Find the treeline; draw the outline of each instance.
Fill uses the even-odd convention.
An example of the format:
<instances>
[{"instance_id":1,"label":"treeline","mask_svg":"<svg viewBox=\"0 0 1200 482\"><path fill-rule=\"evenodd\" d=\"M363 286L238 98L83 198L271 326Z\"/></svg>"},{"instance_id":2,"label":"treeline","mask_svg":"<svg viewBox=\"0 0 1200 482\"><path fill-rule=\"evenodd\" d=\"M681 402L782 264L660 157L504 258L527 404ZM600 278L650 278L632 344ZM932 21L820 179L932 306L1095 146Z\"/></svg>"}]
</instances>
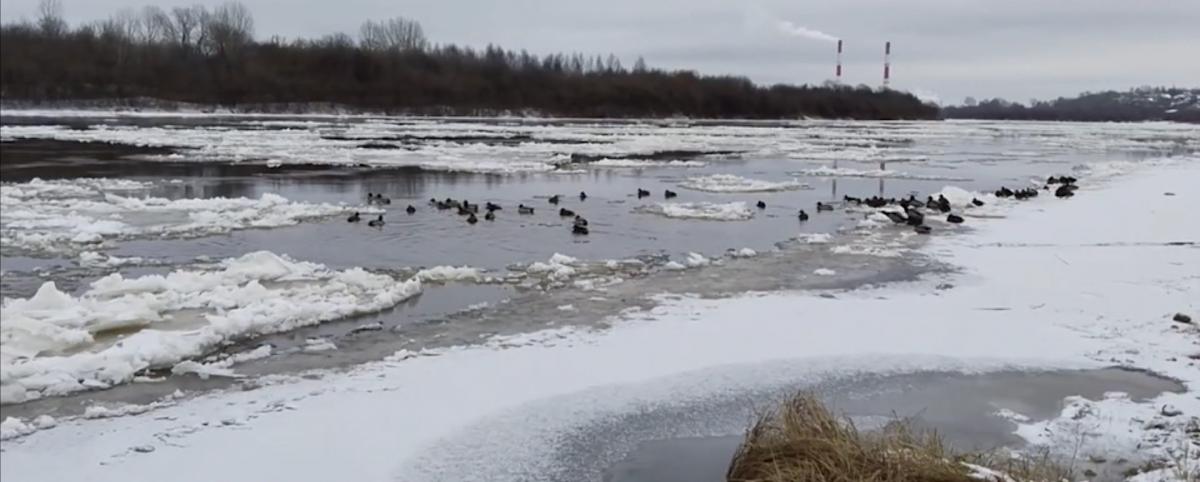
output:
<instances>
[{"instance_id":1,"label":"treeline","mask_svg":"<svg viewBox=\"0 0 1200 482\"><path fill-rule=\"evenodd\" d=\"M948 118L1027 120L1054 121L1147 121L1162 120L1182 122L1200 123L1200 89L1162 88L1134 88L1126 92L1110 91L1083 94L1077 97L1063 98L1047 101L1033 101L1028 105L997 99L975 102L968 100L965 105L944 107L943 115Z\"/></svg>"},{"instance_id":2,"label":"treeline","mask_svg":"<svg viewBox=\"0 0 1200 482\"><path fill-rule=\"evenodd\" d=\"M354 108L402 113L455 115L511 112L561 116L622 117L795 118L912 119L937 117L938 109L906 93L859 86L759 86L742 77L700 75L690 71L666 71L649 67L640 59L630 68L614 57L555 54L542 56L490 46L481 50L451 45L431 45L418 23L401 18L364 23L356 38L342 33L315 39L255 39L253 17L243 5L231 2L212 9L198 6L165 10L151 5L139 11L125 10L105 20L73 27L65 24L57 0L44 0L36 20L0 25L0 98L10 101L56 101L141 98L232 106L254 104L334 103Z\"/></svg>"}]
</instances>

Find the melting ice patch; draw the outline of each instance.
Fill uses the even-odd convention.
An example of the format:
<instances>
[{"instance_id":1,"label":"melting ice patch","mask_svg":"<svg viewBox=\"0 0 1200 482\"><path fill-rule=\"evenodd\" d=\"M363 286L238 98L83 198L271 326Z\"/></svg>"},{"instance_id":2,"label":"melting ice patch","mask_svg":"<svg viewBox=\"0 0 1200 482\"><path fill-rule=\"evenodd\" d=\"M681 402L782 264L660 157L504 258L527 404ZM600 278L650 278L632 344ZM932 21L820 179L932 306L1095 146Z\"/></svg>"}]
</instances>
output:
<instances>
[{"instance_id":1,"label":"melting ice patch","mask_svg":"<svg viewBox=\"0 0 1200 482\"><path fill-rule=\"evenodd\" d=\"M46 282L32 298L5 299L0 310L0 404L94 388L103 388L128 381L146 368L167 368L189 358L200 356L223 342L253 335L286 331L350 316L389 308L421 291L420 279L404 281L354 268L336 272L319 264L296 261L264 250L224 261L207 269L178 270L165 275L152 275L126 279L118 272L95 281L78 297L59 291L53 282Z\"/></svg>"},{"instance_id":2,"label":"melting ice patch","mask_svg":"<svg viewBox=\"0 0 1200 482\"><path fill-rule=\"evenodd\" d=\"M150 188L151 184L134 181L98 179L80 179L49 181L35 180L25 183L0 185L0 208L5 213L0 222L0 238L7 247L43 252L70 253L87 251L108 240L161 236L195 237L241 229L278 227L296 224L304 220L335 215L347 211L347 207L325 203L317 204L291 201L275 194L264 194L257 199L243 198L171 199L148 196L138 197L131 195Z\"/></svg>"},{"instance_id":3,"label":"melting ice patch","mask_svg":"<svg viewBox=\"0 0 1200 482\"><path fill-rule=\"evenodd\" d=\"M809 189L808 185L796 180L779 182L752 179L730 174L716 174L712 175L691 177L680 183L681 187L698 191L738 193L784 191L788 190Z\"/></svg>"},{"instance_id":4,"label":"melting ice patch","mask_svg":"<svg viewBox=\"0 0 1200 482\"><path fill-rule=\"evenodd\" d=\"M655 205L645 206L637 208L638 211L664 216L669 218L726 221L738 221L751 219L755 215L745 202L716 203L706 202L690 202L688 203L659 203Z\"/></svg>"},{"instance_id":5,"label":"melting ice patch","mask_svg":"<svg viewBox=\"0 0 1200 482\"><path fill-rule=\"evenodd\" d=\"M919 174L912 174L900 171L872 169L837 168L825 166L798 171L792 174L805 176L826 177L852 177L885 178L925 180L968 181L969 179L946 176Z\"/></svg>"}]
</instances>

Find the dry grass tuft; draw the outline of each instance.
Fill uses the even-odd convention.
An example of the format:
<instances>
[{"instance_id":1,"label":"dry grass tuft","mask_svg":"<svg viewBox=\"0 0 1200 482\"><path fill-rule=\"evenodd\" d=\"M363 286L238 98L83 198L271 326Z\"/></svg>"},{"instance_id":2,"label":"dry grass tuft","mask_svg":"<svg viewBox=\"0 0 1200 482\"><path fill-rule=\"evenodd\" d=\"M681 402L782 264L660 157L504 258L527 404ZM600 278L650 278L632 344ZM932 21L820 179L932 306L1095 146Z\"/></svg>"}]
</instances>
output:
<instances>
[{"instance_id":1,"label":"dry grass tuft","mask_svg":"<svg viewBox=\"0 0 1200 482\"><path fill-rule=\"evenodd\" d=\"M788 401L779 409L765 414L747 431L746 438L736 453L727 474L729 482L978 482L964 462L991 468L1007 474L1011 481L1051 481L1070 480L1069 472L1057 468L1050 459L1019 462L1004 460L999 465L1000 458L977 454L955 454L935 432L918 431L903 421L892 422L879 431L860 432L848 418L836 416L811 393L801 393Z\"/></svg>"}]
</instances>

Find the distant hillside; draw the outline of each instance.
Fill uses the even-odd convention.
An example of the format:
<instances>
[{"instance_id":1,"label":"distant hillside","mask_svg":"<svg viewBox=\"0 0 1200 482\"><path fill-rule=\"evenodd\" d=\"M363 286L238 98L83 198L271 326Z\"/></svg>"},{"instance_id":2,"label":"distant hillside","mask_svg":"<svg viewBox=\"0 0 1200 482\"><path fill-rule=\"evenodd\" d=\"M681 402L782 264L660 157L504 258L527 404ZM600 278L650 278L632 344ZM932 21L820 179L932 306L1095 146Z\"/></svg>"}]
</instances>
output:
<instances>
[{"instance_id":1,"label":"distant hillside","mask_svg":"<svg viewBox=\"0 0 1200 482\"><path fill-rule=\"evenodd\" d=\"M1088 93L1075 97L1036 102L1031 105L1009 102L1002 99L990 99L971 105L943 107L943 116L947 118L983 119L1046 120L1082 121L1148 121L1159 120L1200 123L1200 89L1142 87L1123 92L1111 91Z\"/></svg>"},{"instance_id":2,"label":"distant hillside","mask_svg":"<svg viewBox=\"0 0 1200 482\"><path fill-rule=\"evenodd\" d=\"M403 18L365 22L357 38L341 33L314 39L255 39L250 11L236 2L215 7L178 7L168 11L152 5L138 11L126 10L100 22L71 27L51 8L34 22L9 23L0 28L0 97L7 105L37 103L68 106L71 102L137 98L227 106L333 104L355 109L421 115L491 115L507 113L568 117L668 117L776 119L809 117L855 119L933 119L939 110L904 92L847 86L757 85L743 77L702 75L689 71L666 71L650 67L640 59L629 69L615 57L554 54L541 56L489 46L485 49L429 44L419 23Z\"/></svg>"}]
</instances>

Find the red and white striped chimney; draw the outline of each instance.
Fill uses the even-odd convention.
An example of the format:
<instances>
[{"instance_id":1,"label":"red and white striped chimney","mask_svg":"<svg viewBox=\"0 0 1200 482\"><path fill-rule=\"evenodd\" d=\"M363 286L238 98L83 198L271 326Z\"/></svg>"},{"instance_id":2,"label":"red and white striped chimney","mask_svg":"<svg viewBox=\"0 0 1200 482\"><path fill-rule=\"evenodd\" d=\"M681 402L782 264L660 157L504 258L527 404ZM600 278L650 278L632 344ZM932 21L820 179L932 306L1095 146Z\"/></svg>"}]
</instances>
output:
<instances>
[{"instance_id":1,"label":"red and white striped chimney","mask_svg":"<svg viewBox=\"0 0 1200 482\"><path fill-rule=\"evenodd\" d=\"M835 72L836 80L840 81L842 74L842 57L843 41L839 39L837 42L837 61L836 68Z\"/></svg>"},{"instance_id":2,"label":"red and white striped chimney","mask_svg":"<svg viewBox=\"0 0 1200 482\"><path fill-rule=\"evenodd\" d=\"M883 85L885 88L889 86L890 78L890 40L885 43L885 56L884 60L883 81Z\"/></svg>"}]
</instances>

